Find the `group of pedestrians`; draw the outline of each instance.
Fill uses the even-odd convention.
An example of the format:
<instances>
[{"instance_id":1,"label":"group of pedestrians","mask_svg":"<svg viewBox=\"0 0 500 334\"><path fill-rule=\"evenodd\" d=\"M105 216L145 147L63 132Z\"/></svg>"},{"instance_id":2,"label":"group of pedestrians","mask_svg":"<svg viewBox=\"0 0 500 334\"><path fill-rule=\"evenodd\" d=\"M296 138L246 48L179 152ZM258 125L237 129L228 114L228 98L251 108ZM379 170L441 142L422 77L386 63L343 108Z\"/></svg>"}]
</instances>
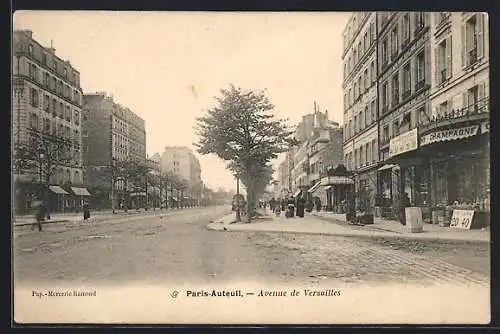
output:
<instances>
[{"instance_id":1,"label":"group of pedestrians","mask_svg":"<svg viewBox=\"0 0 500 334\"><path fill-rule=\"evenodd\" d=\"M291 218L295 216L302 218L304 217L306 202L306 200L303 194L299 194L296 198L292 197L287 197L277 200L273 197L269 202L269 206L272 212L279 216L283 210L285 213L286 218Z\"/></svg>"}]
</instances>

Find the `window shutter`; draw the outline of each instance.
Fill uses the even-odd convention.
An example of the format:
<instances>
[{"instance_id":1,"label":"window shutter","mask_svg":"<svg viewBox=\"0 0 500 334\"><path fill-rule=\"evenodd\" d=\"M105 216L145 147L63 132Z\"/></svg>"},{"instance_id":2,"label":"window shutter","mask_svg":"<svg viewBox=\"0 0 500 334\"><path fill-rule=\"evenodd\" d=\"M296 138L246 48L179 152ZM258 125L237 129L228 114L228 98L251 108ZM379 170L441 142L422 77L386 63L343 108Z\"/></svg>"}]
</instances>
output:
<instances>
[{"instance_id":1,"label":"window shutter","mask_svg":"<svg viewBox=\"0 0 500 334\"><path fill-rule=\"evenodd\" d=\"M466 67L467 66L466 57L466 30L465 25L462 25L461 28L461 49L462 63L462 67Z\"/></svg>"},{"instance_id":2,"label":"window shutter","mask_svg":"<svg viewBox=\"0 0 500 334\"><path fill-rule=\"evenodd\" d=\"M484 33L483 34L484 26L484 16L482 13L478 13L477 15L476 13L477 25L477 55L479 60L483 57L484 53L483 47L484 47L483 39Z\"/></svg>"},{"instance_id":3,"label":"window shutter","mask_svg":"<svg viewBox=\"0 0 500 334\"><path fill-rule=\"evenodd\" d=\"M439 74L440 70L439 51L439 47L435 47L437 48L434 48L434 66L435 72L434 70L435 79L435 83L438 84L440 83Z\"/></svg>"},{"instance_id":4,"label":"window shutter","mask_svg":"<svg viewBox=\"0 0 500 334\"><path fill-rule=\"evenodd\" d=\"M462 111L467 111L468 105L468 97L467 92L464 92L462 95Z\"/></svg>"},{"instance_id":5,"label":"window shutter","mask_svg":"<svg viewBox=\"0 0 500 334\"><path fill-rule=\"evenodd\" d=\"M479 112L484 112L486 111L484 107L488 104L487 103L485 100L485 83L484 81L478 84L478 100L479 100L477 108L479 109Z\"/></svg>"},{"instance_id":6,"label":"window shutter","mask_svg":"<svg viewBox=\"0 0 500 334\"><path fill-rule=\"evenodd\" d=\"M446 78L451 78L452 76L452 38L451 36L447 38L446 45L447 46L446 53L446 68L447 72L446 74Z\"/></svg>"}]
</instances>

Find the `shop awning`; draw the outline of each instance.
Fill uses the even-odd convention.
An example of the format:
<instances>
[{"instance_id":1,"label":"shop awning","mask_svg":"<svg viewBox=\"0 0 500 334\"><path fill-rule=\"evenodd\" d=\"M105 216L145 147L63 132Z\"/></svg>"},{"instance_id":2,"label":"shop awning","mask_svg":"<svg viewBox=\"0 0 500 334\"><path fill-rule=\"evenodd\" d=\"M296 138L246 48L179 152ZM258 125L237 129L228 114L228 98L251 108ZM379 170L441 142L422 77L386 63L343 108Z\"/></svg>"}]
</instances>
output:
<instances>
[{"instance_id":1,"label":"shop awning","mask_svg":"<svg viewBox=\"0 0 500 334\"><path fill-rule=\"evenodd\" d=\"M86 188L71 187L71 189L75 195L80 196L91 196L91 195Z\"/></svg>"},{"instance_id":2,"label":"shop awning","mask_svg":"<svg viewBox=\"0 0 500 334\"><path fill-rule=\"evenodd\" d=\"M325 178L324 177L323 185L343 185L354 184L354 180L346 176L329 176Z\"/></svg>"},{"instance_id":3,"label":"shop awning","mask_svg":"<svg viewBox=\"0 0 500 334\"><path fill-rule=\"evenodd\" d=\"M318 182L311 187L308 191L310 193L312 193L318 189L321 183L321 181Z\"/></svg>"},{"instance_id":4,"label":"shop awning","mask_svg":"<svg viewBox=\"0 0 500 334\"><path fill-rule=\"evenodd\" d=\"M397 166L393 164L386 164L384 165L377 170L380 171L381 171L394 168L395 167Z\"/></svg>"},{"instance_id":5,"label":"shop awning","mask_svg":"<svg viewBox=\"0 0 500 334\"><path fill-rule=\"evenodd\" d=\"M63 189L59 186L49 186L49 189L53 192L57 194L69 194L68 192Z\"/></svg>"},{"instance_id":6,"label":"shop awning","mask_svg":"<svg viewBox=\"0 0 500 334\"><path fill-rule=\"evenodd\" d=\"M294 194L293 197L297 197L301 192L301 190L297 190Z\"/></svg>"}]
</instances>

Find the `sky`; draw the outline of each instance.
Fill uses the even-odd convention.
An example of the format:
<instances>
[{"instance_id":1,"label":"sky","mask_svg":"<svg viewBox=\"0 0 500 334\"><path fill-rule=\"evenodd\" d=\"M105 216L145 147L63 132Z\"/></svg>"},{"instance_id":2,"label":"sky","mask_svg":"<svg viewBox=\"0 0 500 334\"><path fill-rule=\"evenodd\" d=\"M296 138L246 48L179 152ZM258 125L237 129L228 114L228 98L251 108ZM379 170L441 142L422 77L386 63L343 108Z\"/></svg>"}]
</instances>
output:
<instances>
[{"instance_id":1,"label":"sky","mask_svg":"<svg viewBox=\"0 0 500 334\"><path fill-rule=\"evenodd\" d=\"M145 120L147 154L162 153L165 146L187 146L195 151L193 143L197 141L195 130L196 118L202 116L215 102L214 97L220 95L220 90L233 84L244 89L266 89L266 94L274 105L276 116L288 119L291 126L295 126L305 114L312 112L315 100L323 110L328 109L330 119L342 123L342 64L341 57L342 39L341 34L351 14L347 12L315 13L288 13L142 12L70 11L17 11L13 20L14 29L28 29L33 31L33 38L48 48L52 42L58 56L69 61L80 72L81 84L84 93L104 91L113 96L115 101L129 108ZM200 161L203 181L211 188L235 189L235 179L225 167L226 163L213 155L202 156L194 152ZM277 167L283 155L272 164Z\"/></svg>"}]
</instances>

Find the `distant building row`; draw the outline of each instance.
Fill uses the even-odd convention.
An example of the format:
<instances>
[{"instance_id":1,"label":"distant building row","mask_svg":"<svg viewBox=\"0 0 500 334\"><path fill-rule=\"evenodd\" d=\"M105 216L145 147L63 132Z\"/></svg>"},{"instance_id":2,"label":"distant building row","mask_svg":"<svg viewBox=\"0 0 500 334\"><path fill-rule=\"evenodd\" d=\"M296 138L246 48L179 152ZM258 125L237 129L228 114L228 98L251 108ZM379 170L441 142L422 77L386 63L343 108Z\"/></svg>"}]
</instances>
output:
<instances>
[{"instance_id":1,"label":"distant building row","mask_svg":"<svg viewBox=\"0 0 500 334\"><path fill-rule=\"evenodd\" d=\"M14 32L13 41L13 109L12 118L13 152L22 145L29 145L33 133L49 138L71 142L70 150L71 160L57 166L54 171L44 173L50 177L50 211L64 211L79 208L83 200L92 193L105 202L109 202L111 178L106 173L115 161L130 160L146 163L146 132L144 120L128 108L119 104L110 96L103 92L84 94L80 85L80 74L70 63L57 57L53 47L48 48L39 44L28 30L19 30ZM201 182L199 162L194 155L185 148L167 148L161 159L162 170L174 172L192 184ZM18 211L23 212L29 210L37 194L37 184L43 183L44 172L35 168L24 168L14 166L15 190L15 206ZM46 159L55 147L40 147L39 158ZM118 184L118 190L123 190L123 185ZM147 163L155 165L154 159ZM145 195L138 191L137 196Z\"/></svg>"}]
</instances>

